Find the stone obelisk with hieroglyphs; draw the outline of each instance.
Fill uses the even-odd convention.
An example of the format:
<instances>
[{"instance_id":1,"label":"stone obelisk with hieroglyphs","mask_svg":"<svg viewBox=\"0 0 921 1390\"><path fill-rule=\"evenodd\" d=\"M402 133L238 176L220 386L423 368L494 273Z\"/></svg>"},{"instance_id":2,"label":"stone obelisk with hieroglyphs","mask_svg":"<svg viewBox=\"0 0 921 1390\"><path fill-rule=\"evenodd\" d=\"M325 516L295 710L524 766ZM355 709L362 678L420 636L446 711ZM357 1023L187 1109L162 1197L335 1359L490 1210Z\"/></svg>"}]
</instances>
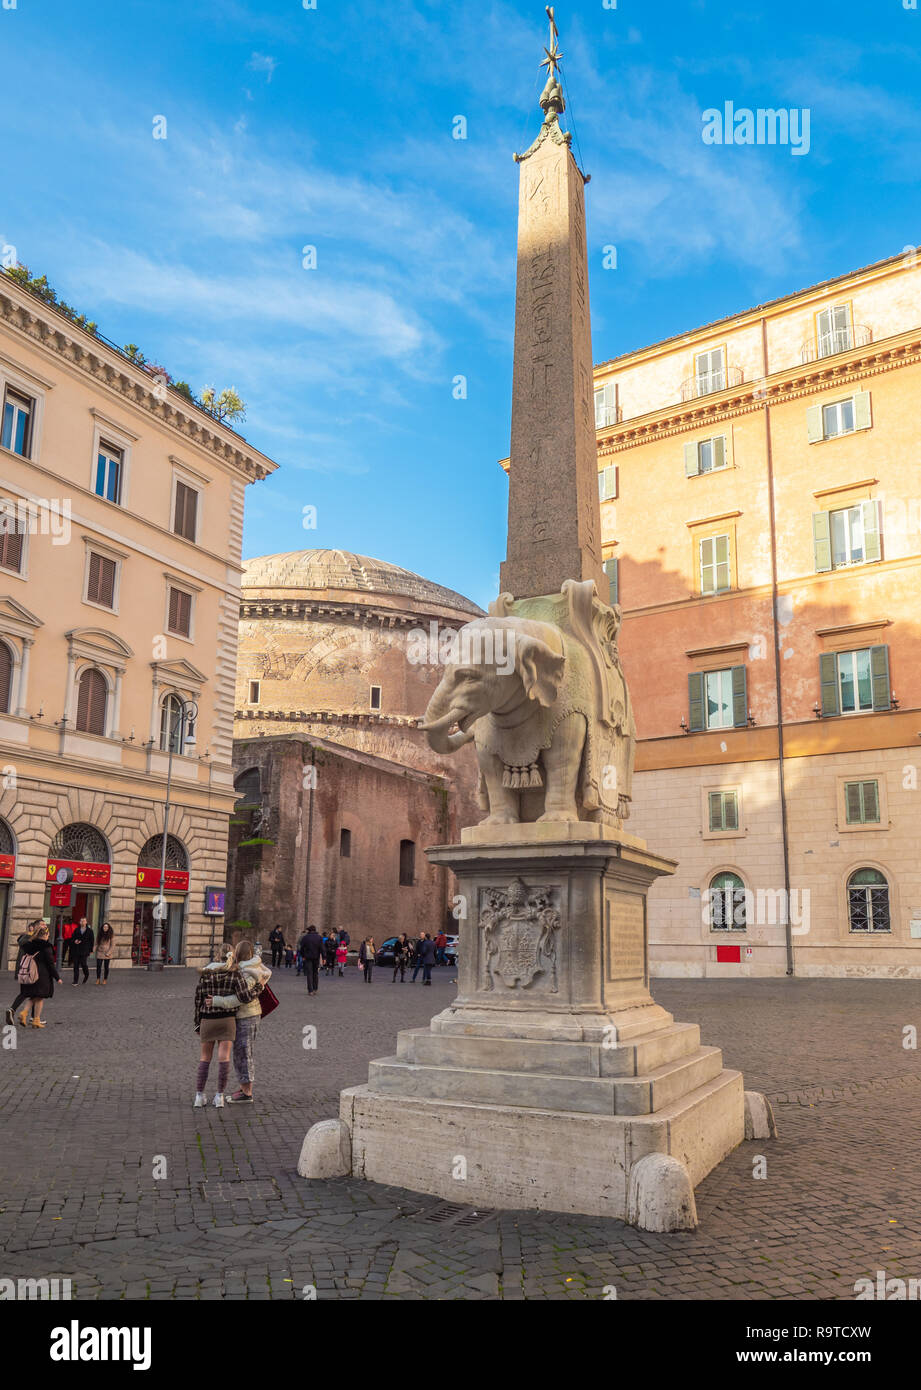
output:
<instances>
[{"instance_id":1,"label":"stone obelisk with hieroglyphs","mask_svg":"<svg viewBox=\"0 0 921 1390\"><path fill-rule=\"evenodd\" d=\"M584 202L585 179L570 150L570 137L558 125L565 103L556 68L560 58L553 21L545 64L550 72L540 100L545 118L538 137L527 152L516 157L520 165L516 314L510 459L507 558L501 569L500 588L517 599L559 593L564 580L594 580L600 596L606 593L600 550L600 529Z\"/></svg>"}]
</instances>

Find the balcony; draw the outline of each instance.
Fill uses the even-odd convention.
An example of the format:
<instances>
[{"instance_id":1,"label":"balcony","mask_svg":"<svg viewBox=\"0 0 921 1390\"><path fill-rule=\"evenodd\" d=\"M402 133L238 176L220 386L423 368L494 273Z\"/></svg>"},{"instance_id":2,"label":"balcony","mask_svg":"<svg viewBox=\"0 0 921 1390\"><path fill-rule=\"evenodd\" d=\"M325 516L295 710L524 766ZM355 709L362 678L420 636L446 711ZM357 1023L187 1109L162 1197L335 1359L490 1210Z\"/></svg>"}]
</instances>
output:
<instances>
[{"instance_id":1,"label":"balcony","mask_svg":"<svg viewBox=\"0 0 921 1390\"><path fill-rule=\"evenodd\" d=\"M681 388L681 401L685 402L723 390L741 385L743 378L742 369L736 366L728 365L719 370L700 374L685 379Z\"/></svg>"},{"instance_id":2,"label":"balcony","mask_svg":"<svg viewBox=\"0 0 921 1390\"><path fill-rule=\"evenodd\" d=\"M872 329L865 325L856 325L852 328L839 329L832 333L820 336L817 343L814 338L807 339L800 347L800 362L804 364L869 345L872 341Z\"/></svg>"}]
</instances>

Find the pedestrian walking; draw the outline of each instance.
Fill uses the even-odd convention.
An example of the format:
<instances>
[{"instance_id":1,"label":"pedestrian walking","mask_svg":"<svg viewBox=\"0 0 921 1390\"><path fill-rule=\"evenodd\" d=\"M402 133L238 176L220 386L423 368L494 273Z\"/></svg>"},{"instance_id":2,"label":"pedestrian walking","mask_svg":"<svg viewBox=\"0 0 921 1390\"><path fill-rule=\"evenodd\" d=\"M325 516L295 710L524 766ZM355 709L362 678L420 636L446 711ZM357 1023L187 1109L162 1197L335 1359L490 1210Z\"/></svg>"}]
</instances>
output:
<instances>
[{"instance_id":1,"label":"pedestrian walking","mask_svg":"<svg viewBox=\"0 0 921 1390\"><path fill-rule=\"evenodd\" d=\"M284 934L280 925L276 924L269 936L269 940L272 956L272 968L280 967L282 962L282 955L284 948Z\"/></svg>"},{"instance_id":2,"label":"pedestrian walking","mask_svg":"<svg viewBox=\"0 0 921 1390\"><path fill-rule=\"evenodd\" d=\"M89 975L88 966L88 957L92 953L94 944L94 935L85 917L82 917L70 943L70 957L73 968L73 986L78 986L78 974L82 969L84 985L88 980Z\"/></svg>"},{"instance_id":3,"label":"pedestrian walking","mask_svg":"<svg viewBox=\"0 0 921 1390\"><path fill-rule=\"evenodd\" d=\"M334 975L336 966L336 958L338 943L338 939L335 932L331 931L324 938L324 973L331 978Z\"/></svg>"},{"instance_id":4,"label":"pedestrian walking","mask_svg":"<svg viewBox=\"0 0 921 1390\"><path fill-rule=\"evenodd\" d=\"M109 922L105 921L102 925L96 945L96 985L106 985L108 981L110 963L115 954L114 933Z\"/></svg>"},{"instance_id":5,"label":"pedestrian walking","mask_svg":"<svg viewBox=\"0 0 921 1390\"><path fill-rule=\"evenodd\" d=\"M419 947L419 959L423 972L423 985L431 986L431 972L436 956L436 950L435 941L423 932Z\"/></svg>"},{"instance_id":6,"label":"pedestrian walking","mask_svg":"<svg viewBox=\"0 0 921 1390\"><path fill-rule=\"evenodd\" d=\"M255 998L260 987L242 973L237 964L232 946L224 961L211 963L200 972L194 1000L194 1027L200 1037L201 1052L196 1081L195 1108L200 1108L207 1104L205 1089L215 1043L218 1047L218 1088L213 1099L214 1106L220 1108L224 1106L224 1090L229 1072L231 1051L236 1034L236 1020L234 1011L220 1008L214 1002L216 996L234 995L240 1003L246 1003Z\"/></svg>"},{"instance_id":7,"label":"pedestrian walking","mask_svg":"<svg viewBox=\"0 0 921 1390\"><path fill-rule=\"evenodd\" d=\"M286 944L284 951L284 963L286 969L290 969L294 964L295 953L293 948Z\"/></svg>"},{"instance_id":8,"label":"pedestrian walking","mask_svg":"<svg viewBox=\"0 0 921 1390\"><path fill-rule=\"evenodd\" d=\"M19 967L21 963L23 947L33 940L38 927L42 924L42 919L38 918L27 923L25 930L18 936L17 941L18 953L14 968L14 976L18 976Z\"/></svg>"},{"instance_id":9,"label":"pedestrian walking","mask_svg":"<svg viewBox=\"0 0 921 1390\"><path fill-rule=\"evenodd\" d=\"M77 923L73 921L69 921L62 924L61 934L63 943L62 952L62 964L68 967L72 964L70 956L71 945L73 937L77 929Z\"/></svg>"},{"instance_id":10,"label":"pedestrian walking","mask_svg":"<svg viewBox=\"0 0 921 1390\"><path fill-rule=\"evenodd\" d=\"M393 959L394 965L392 982L395 983L399 970L401 983L405 981L405 974L411 949L406 935L404 932L395 942L393 948Z\"/></svg>"},{"instance_id":11,"label":"pedestrian walking","mask_svg":"<svg viewBox=\"0 0 921 1390\"><path fill-rule=\"evenodd\" d=\"M298 945L302 960L303 972L307 978L308 988L308 994L312 995L318 992L318 985L319 963L322 951L322 939L315 926L310 926L300 939Z\"/></svg>"},{"instance_id":12,"label":"pedestrian walking","mask_svg":"<svg viewBox=\"0 0 921 1390\"><path fill-rule=\"evenodd\" d=\"M226 1098L229 1104L253 1103L254 1061L254 1043L262 1015L261 1004L258 997L241 1004L235 994L209 996L205 1004L235 1011L236 1031L232 1047L234 1069L239 1083L238 1090ZM263 963L248 940L240 940L234 949L234 958L243 977L258 986L260 993L273 973Z\"/></svg>"},{"instance_id":13,"label":"pedestrian walking","mask_svg":"<svg viewBox=\"0 0 921 1390\"><path fill-rule=\"evenodd\" d=\"M446 934L442 931L436 936L434 941L435 951L435 959L438 964L443 965L447 964L445 953L448 941Z\"/></svg>"},{"instance_id":14,"label":"pedestrian walking","mask_svg":"<svg viewBox=\"0 0 921 1390\"><path fill-rule=\"evenodd\" d=\"M421 951L423 941L427 940L427 933L423 931L417 941L414 942L413 947L412 959L413 965L413 973L411 979L411 983L415 983L417 977L423 966Z\"/></svg>"},{"instance_id":15,"label":"pedestrian walking","mask_svg":"<svg viewBox=\"0 0 921 1390\"><path fill-rule=\"evenodd\" d=\"M362 941L359 951L359 963L363 969L365 982L370 983L372 979L372 974L376 953L374 939L369 936Z\"/></svg>"},{"instance_id":16,"label":"pedestrian walking","mask_svg":"<svg viewBox=\"0 0 921 1390\"><path fill-rule=\"evenodd\" d=\"M347 964L348 952L348 946L345 941L339 939L336 950L336 958L339 978L344 976L344 968Z\"/></svg>"},{"instance_id":17,"label":"pedestrian walking","mask_svg":"<svg viewBox=\"0 0 921 1390\"><path fill-rule=\"evenodd\" d=\"M41 1016L45 1000L53 996L55 982L61 982L54 960L54 950L49 940L49 928L40 920L31 939L22 944L17 979L20 991L13 1003L6 1011L6 1023L12 1023L15 1017L22 1026L27 1026L31 1009L31 1026L38 1028L47 1027ZM22 1011L17 1015L16 1010L22 1005Z\"/></svg>"}]
</instances>

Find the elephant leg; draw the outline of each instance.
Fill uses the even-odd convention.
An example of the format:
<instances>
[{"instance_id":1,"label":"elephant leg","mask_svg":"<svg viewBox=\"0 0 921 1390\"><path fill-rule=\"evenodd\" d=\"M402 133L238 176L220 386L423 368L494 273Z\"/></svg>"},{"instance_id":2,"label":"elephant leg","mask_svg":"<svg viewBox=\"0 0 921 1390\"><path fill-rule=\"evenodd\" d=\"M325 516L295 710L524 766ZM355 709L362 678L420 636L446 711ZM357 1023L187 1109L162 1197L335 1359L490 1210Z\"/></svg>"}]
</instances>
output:
<instances>
[{"instance_id":1,"label":"elephant leg","mask_svg":"<svg viewBox=\"0 0 921 1390\"><path fill-rule=\"evenodd\" d=\"M576 794L586 732L585 716L573 711L556 729L551 747L542 751L545 787L545 809L539 821L573 821L579 819Z\"/></svg>"},{"instance_id":2,"label":"elephant leg","mask_svg":"<svg viewBox=\"0 0 921 1390\"><path fill-rule=\"evenodd\" d=\"M486 785L489 804L489 813L482 823L516 823L520 820L518 794L515 790L502 785L504 765L499 757L477 747L477 755L481 772Z\"/></svg>"}]
</instances>

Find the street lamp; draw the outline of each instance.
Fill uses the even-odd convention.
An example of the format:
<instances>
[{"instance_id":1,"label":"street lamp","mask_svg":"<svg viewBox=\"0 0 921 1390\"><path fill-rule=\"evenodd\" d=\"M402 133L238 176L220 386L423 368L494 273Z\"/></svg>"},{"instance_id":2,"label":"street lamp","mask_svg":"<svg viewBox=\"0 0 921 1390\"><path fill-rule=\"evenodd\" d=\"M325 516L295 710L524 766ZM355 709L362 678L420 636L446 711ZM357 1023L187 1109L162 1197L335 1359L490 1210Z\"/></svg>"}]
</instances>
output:
<instances>
[{"instance_id":1,"label":"street lamp","mask_svg":"<svg viewBox=\"0 0 921 1390\"><path fill-rule=\"evenodd\" d=\"M165 895L165 882L172 767L174 743L180 743L183 749L195 747L195 721L198 715L198 708L194 701L187 701L176 693L167 697L167 728L168 762L161 857L161 870L159 898L154 906L154 930L148 966L149 971L160 971L164 968L163 951L163 930L168 911Z\"/></svg>"}]
</instances>

